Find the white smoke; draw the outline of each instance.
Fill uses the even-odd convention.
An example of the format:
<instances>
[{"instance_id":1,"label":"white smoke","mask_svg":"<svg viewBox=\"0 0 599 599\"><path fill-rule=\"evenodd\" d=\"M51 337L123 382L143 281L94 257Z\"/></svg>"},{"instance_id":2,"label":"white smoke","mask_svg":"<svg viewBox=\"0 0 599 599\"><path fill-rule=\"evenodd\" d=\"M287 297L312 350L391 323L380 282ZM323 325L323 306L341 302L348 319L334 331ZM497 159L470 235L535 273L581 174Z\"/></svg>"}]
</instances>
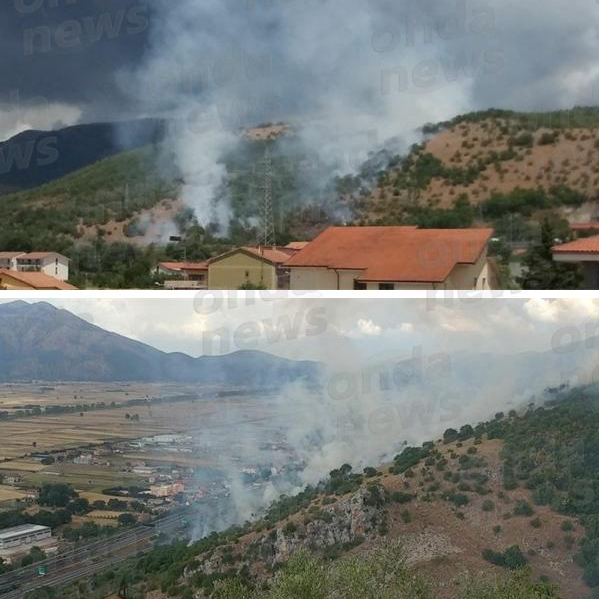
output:
<instances>
[{"instance_id":1,"label":"white smoke","mask_svg":"<svg viewBox=\"0 0 599 599\"><path fill-rule=\"evenodd\" d=\"M138 99L141 113L157 113L176 119L178 125L169 145L185 182L182 198L194 209L201 224L217 221L223 227L230 217L230 208L222 189L225 172L222 158L240 140L240 129L268 122L292 123L310 158L329 177L352 173L389 138L397 138L403 151L420 138L417 129L426 122L445 119L471 107L472 80L493 67L485 46L494 32L494 12L488 7L478 11L458 0L455 7L435 2L425 6L410 1L363 0L245 0L180 0L176 3L154 0L152 44L142 68L122 79L127 91ZM456 53L454 45L471 47L476 55L471 64Z\"/></svg>"}]
</instances>

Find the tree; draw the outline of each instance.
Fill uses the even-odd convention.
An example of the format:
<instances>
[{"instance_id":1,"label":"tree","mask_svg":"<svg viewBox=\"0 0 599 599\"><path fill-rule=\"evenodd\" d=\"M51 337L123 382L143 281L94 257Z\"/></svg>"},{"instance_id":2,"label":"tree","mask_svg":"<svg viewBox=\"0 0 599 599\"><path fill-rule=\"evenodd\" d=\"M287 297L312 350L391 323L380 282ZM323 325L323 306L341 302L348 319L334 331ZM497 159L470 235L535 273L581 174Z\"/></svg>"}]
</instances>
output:
<instances>
[{"instance_id":1,"label":"tree","mask_svg":"<svg viewBox=\"0 0 599 599\"><path fill-rule=\"evenodd\" d=\"M576 290L581 288L582 279L578 266L554 262L551 249L555 244L556 233L554 226L546 218L541 225L541 238L539 243L530 248L522 262L523 270L522 276L516 279L523 289L532 290L557 290L572 289Z\"/></svg>"},{"instance_id":2,"label":"tree","mask_svg":"<svg viewBox=\"0 0 599 599\"><path fill-rule=\"evenodd\" d=\"M130 513L124 513L120 515L119 514L118 521L121 526L128 526L132 525L136 523L136 519L134 515Z\"/></svg>"},{"instance_id":3,"label":"tree","mask_svg":"<svg viewBox=\"0 0 599 599\"><path fill-rule=\"evenodd\" d=\"M40 488L38 499L38 504L43 506L56 507L66 507L71 499L78 497L78 495L70 485L59 483L55 484L47 483Z\"/></svg>"}]
</instances>

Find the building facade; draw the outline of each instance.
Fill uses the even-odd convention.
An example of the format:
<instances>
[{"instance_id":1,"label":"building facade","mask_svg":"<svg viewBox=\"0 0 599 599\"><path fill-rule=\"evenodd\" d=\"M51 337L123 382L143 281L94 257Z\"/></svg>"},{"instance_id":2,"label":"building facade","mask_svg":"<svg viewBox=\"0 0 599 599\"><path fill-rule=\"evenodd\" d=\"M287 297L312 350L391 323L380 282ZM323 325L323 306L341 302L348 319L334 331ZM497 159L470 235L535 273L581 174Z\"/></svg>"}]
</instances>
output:
<instances>
[{"instance_id":1,"label":"building facade","mask_svg":"<svg viewBox=\"0 0 599 599\"><path fill-rule=\"evenodd\" d=\"M295 250L279 248L251 247L247 246L234 249L209 261L208 285L211 290L232 290L244 288L250 288L274 290L281 289L289 289L289 271L284 264L294 254Z\"/></svg>"},{"instance_id":2,"label":"building facade","mask_svg":"<svg viewBox=\"0 0 599 599\"><path fill-rule=\"evenodd\" d=\"M50 528L45 526L27 524L7 529L0 531L0 550L6 551L27 546L33 546L43 541L52 537L52 532Z\"/></svg>"},{"instance_id":3,"label":"building facade","mask_svg":"<svg viewBox=\"0 0 599 599\"><path fill-rule=\"evenodd\" d=\"M43 273L60 281L67 281L69 277L69 259L61 254L54 252L0 252L0 269L24 272L38 272Z\"/></svg>"}]
</instances>

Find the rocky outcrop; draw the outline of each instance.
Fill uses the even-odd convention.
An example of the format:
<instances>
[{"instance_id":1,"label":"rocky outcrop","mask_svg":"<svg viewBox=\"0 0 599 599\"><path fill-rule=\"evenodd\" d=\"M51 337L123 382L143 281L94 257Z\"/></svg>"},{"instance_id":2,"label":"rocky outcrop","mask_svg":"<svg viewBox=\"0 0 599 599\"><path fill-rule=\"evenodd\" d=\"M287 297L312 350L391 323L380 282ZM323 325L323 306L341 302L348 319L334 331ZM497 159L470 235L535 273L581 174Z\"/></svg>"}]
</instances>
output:
<instances>
[{"instance_id":1,"label":"rocky outcrop","mask_svg":"<svg viewBox=\"0 0 599 599\"><path fill-rule=\"evenodd\" d=\"M258 563L268 570L274 566L285 562L300 549L307 549L311 551L325 550L332 547L345 547L359 544L368 537L378 534L378 529L385 519L383 507L387 501L386 492L382 485L372 484L338 500L335 504L311 508L303 517L298 515L269 532L255 539L239 552L235 567L240 568L245 566L254 572ZM230 568L230 555L226 556L224 550L218 549L210 554L201 557L197 568L187 568L186 577L200 572L208 576Z\"/></svg>"}]
</instances>

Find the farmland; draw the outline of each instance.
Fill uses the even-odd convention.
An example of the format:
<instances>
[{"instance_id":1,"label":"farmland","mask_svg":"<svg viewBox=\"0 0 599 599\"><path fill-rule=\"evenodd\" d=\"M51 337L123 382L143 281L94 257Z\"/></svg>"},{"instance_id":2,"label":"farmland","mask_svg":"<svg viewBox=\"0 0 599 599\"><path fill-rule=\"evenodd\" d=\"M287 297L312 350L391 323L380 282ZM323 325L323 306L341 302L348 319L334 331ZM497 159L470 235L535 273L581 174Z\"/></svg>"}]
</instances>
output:
<instances>
[{"instance_id":1,"label":"farmland","mask_svg":"<svg viewBox=\"0 0 599 599\"><path fill-rule=\"evenodd\" d=\"M201 397L215 390L189 386L165 385L110 385L77 383L48 386L25 384L0 386L0 408L13 410L13 418L0 422L0 476L15 475L20 477L20 486L39 487L44 483L60 481L98 498L107 487L140 485L144 479L131 471L130 464L142 461L149 465L172 465L183 468L218 468L218 456L209 451L195 453L146 449L139 452L134 440L164 435L188 434L201 429L211 428L212 434L227 433L228 419L233 413L237 419L261 419L265 414L261 402L256 402L254 397L232 394L225 399ZM74 450L91 449L104 444L120 444L126 449L112 454L105 464L78 464L67 461L42 464L39 455L55 455ZM43 409L49 405L72 406L75 402L85 410L65 413L17 416L14 410L34 405ZM15 489L0 487L0 502L22 498ZM147 400L134 405L119 405L140 397ZM93 405L101 402L109 406L102 409L94 409Z\"/></svg>"}]
</instances>

